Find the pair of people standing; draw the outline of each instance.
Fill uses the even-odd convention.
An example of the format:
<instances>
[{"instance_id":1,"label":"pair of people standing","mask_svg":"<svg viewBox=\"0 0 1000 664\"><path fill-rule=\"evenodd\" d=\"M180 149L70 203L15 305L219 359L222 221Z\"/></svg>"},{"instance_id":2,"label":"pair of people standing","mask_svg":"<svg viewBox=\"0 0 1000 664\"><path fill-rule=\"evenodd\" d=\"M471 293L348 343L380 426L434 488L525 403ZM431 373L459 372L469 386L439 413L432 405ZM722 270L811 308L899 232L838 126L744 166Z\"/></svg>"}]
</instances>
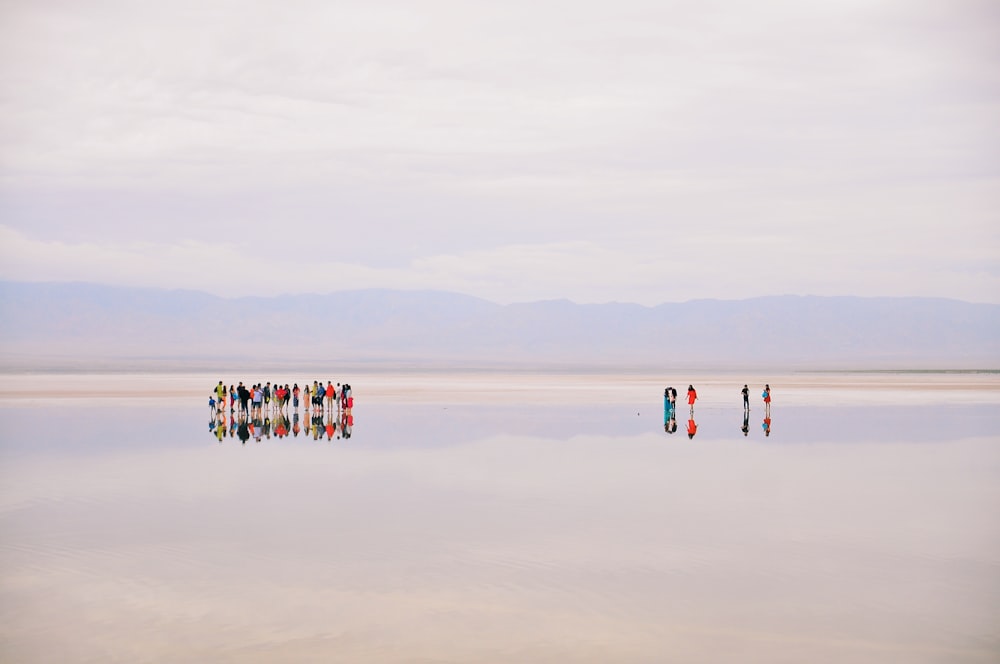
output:
<instances>
[{"instance_id":1,"label":"pair of people standing","mask_svg":"<svg viewBox=\"0 0 1000 664\"><path fill-rule=\"evenodd\" d=\"M666 409L674 409L676 404L677 392L675 388L671 387L666 387L664 391L664 404ZM690 409L693 411L694 404L697 399L697 393L695 389L692 385L689 385L687 392L687 398Z\"/></svg>"},{"instance_id":2,"label":"pair of people standing","mask_svg":"<svg viewBox=\"0 0 1000 664\"><path fill-rule=\"evenodd\" d=\"M771 400L769 383L765 385L762 396L765 406L765 412L769 414ZM749 411L749 390L748 385L745 384L742 389L741 392L743 398L744 408L745 411Z\"/></svg>"}]
</instances>

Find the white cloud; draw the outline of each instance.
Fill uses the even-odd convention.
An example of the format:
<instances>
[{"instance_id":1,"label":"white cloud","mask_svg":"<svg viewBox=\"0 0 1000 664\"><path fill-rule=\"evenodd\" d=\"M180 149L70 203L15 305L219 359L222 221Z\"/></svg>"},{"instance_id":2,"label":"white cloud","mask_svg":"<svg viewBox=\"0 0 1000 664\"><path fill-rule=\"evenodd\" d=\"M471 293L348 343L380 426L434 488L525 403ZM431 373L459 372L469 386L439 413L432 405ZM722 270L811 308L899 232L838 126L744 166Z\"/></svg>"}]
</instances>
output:
<instances>
[{"instance_id":1,"label":"white cloud","mask_svg":"<svg viewBox=\"0 0 1000 664\"><path fill-rule=\"evenodd\" d=\"M733 297L780 292L885 292L996 300L1000 295L988 275L1000 272L998 167L1000 163L1000 75L996 73L1000 19L989 3L873 2L804 3L582 2L260 2L182 1L174 3L5 3L0 14L0 221L31 247L18 256L5 247L3 273L49 279L83 278L201 287L179 264L222 265L210 280L218 291L241 292L226 275L247 265L273 265L345 284L447 288L504 301L566 296L582 301L613 299L650 302L706 296ZM338 257L331 263L302 250L308 245ZM594 263L608 266L594 279Z\"/></svg>"}]
</instances>

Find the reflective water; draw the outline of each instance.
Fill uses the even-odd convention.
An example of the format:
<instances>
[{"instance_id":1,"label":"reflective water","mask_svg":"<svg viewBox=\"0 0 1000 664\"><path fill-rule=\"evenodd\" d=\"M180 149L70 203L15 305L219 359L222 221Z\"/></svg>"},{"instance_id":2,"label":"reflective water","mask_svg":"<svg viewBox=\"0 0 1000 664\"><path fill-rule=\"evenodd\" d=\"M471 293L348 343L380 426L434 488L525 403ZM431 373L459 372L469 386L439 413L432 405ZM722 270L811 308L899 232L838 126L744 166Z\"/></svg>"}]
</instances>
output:
<instances>
[{"instance_id":1,"label":"reflective water","mask_svg":"<svg viewBox=\"0 0 1000 664\"><path fill-rule=\"evenodd\" d=\"M220 442L206 403L215 376L18 377L0 402L0 657L3 661L628 662L699 661L784 662L994 662L1000 653L1000 382L994 376L794 376L769 378L775 397L768 436L760 399L753 399L745 433L739 394L744 378L701 377L694 415L680 405L676 433L665 433L661 380L657 377L445 375L378 375L350 377L358 398L348 439L339 415L333 434L293 433L241 440L227 432Z\"/></svg>"}]
</instances>

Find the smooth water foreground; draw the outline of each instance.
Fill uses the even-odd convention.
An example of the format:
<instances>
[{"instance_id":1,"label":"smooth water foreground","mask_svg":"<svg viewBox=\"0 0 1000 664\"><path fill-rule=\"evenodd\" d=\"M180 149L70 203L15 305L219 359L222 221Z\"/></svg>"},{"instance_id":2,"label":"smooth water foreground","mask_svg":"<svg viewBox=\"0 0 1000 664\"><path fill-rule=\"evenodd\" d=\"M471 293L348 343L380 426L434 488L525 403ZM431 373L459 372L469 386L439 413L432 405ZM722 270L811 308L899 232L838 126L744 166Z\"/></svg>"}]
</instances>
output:
<instances>
[{"instance_id":1,"label":"smooth water foreground","mask_svg":"<svg viewBox=\"0 0 1000 664\"><path fill-rule=\"evenodd\" d=\"M226 425L222 440L207 407L208 392L218 380L271 380L275 376L8 376L0 406L0 660L15 662L719 662L996 662L1000 650L1000 376L797 375L767 378L775 392L769 428L759 396L763 380L754 380L746 433L739 393L745 377L701 376L694 416L679 404L676 433L664 432L663 378L573 375L351 375L356 401L350 438L303 433L241 442ZM681 395L693 378L672 381Z\"/></svg>"}]
</instances>

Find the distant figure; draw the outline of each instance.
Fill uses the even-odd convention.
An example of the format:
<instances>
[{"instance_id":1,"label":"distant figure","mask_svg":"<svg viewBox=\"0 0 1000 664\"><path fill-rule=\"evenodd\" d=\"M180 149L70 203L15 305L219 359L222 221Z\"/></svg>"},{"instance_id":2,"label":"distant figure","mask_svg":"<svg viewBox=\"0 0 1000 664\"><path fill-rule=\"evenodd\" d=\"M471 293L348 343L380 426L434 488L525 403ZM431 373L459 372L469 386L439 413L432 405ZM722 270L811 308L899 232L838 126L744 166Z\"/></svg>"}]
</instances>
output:
<instances>
[{"instance_id":1,"label":"distant figure","mask_svg":"<svg viewBox=\"0 0 1000 664\"><path fill-rule=\"evenodd\" d=\"M687 397L689 406L692 413L693 409L696 399L697 401L697 394L695 389L690 384L687 393Z\"/></svg>"},{"instance_id":2,"label":"distant figure","mask_svg":"<svg viewBox=\"0 0 1000 664\"><path fill-rule=\"evenodd\" d=\"M226 393L226 388L221 379L215 389L215 393L216 397L217 407L221 410L225 409Z\"/></svg>"},{"instance_id":3,"label":"distant figure","mask_svg":"<svg viewBox=\"0 0 1000 664\"><path fill-rule=\"evenodd\" d=\"M742 393L744 409L745 411L749 411L749 392L748 385L745 384L742 389Z\"/></svg>"},{"instance_id":4,"label":"distant figure","mask_svg":"<svg viewBox=\"0 0 1000 664\"><path fill-rule=\"evenodd\" d=\"M697 424L693 418L689 418L687 426L687 432L689 439L693 439L693 438L697 432Z\"/></svg>"},{"instance_id":5,"label":"distant figure","mask_svg":"<svg viewBox=\"0 0 1000 664\"><path fill-rule=\"evenodd\" d=\"M671 388L667 387L664 391L664 430L668 433L673 433L676 429L675 410L670 398L670 392Z\"/></svg>"},{"instance_id":6,"label":"distant figure","mask_svg":"<svg viewBox=\"0 0 1000 664\"><path fill-rule=\"evenodd\" d=\"M293 386L292 390L293 408L298 410L299 406L299 400L301 392L299 387L296 382ZM308 391L308 384L306 388Z\"/></svg>"},{"instance_id":7,"label":"distant figure","mask_svg":"<svg viewBox=\"0 0 1000 664\"><path fill-rule=\"evenodd\" d=\"M746 438L748 436L749 426L749 411L747 408L744 412L743 421L741 429L742 433Z\"/></svg>"},{"instance_id":8,"label":"distant figure","mask_svg":"<svg viewBox=\"0 0 1000 664\"><path fill-rule=\"evenodd\" d=\"M240 382L237 388L237 394L240 401L240 411L243 416L248 416L248 402L251 397L250 391Z\"/></svg>"},{"instance_id":9,"label":"distant figure","mask_svg":"<svg viewBox=\"0 0 1000 664\"><path fill-rule=\"evenodd\" d=\"M210 413L214 416L217 411L215 398L210 394L209 401ZM214 419L213 421L213 427L214 425Z\"/></svg>"},{"instance_id":10,"label":"distant figure","mask_svg":"<svg viewBox=\"0 0 1000 664\"><path fill-rule=\"evenodd\" d=\"M769 418L770 412L771 396L770 392L770 388L768 384L766 384L763 392L762 393L762 397L764 402L765 408L765 413Z\"/></svg>"}]
</instances>

